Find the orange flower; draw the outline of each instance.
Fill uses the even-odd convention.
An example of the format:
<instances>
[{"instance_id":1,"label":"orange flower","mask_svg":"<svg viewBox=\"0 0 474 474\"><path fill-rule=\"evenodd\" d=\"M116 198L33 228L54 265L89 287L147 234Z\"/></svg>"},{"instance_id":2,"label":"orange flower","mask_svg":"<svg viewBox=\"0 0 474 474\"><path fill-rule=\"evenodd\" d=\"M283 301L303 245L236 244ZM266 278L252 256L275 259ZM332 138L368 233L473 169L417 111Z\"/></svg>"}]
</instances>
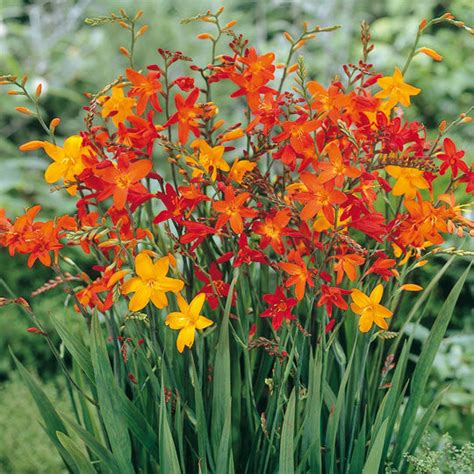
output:
<instances>
[{"instance_id":1,"label":"orange flower","mask_svg":"<svg viewBox=\"0 0 474 474\"><path fill-rule=\"evenodd\" d=\"M99 102L103 105L101 114L103 118L111 117L114 124L117 127L126 120L127 117L133 115L132 109L135 107L136 103L135 99L125 97L122 87L114 86L116 87L112 87L112 94L110 97L104 96L99 97Z\"/></svg>"},{"instance_id":2,"label":"orange flower","mask_svg":"<svg viewBox=\"0 0 474 474\"><path fill-rule=\"evenodd\" d=\"M103 181L112 185L110 189L106 191L106 195L113 194L113 199L114 205L117 210L120 210L124 208L130 188L134 187L141 179L148 175L152 168L152 164L150 160L139 160L128 164L121 161L116 165L110 166L97 170L96 173L101 177Z\"/></svg>"},{"instance_id":3,"label":"orange flower","mask_svg":"<svg viewBox=\"0 0 474 474\"><path fill-rule=\"evenodd\" d=\"M142 115L145 110L149 101L156 111L160 112L161 108L158 101L158 95L162 88L162 84L158 79L160 76L160 72L156 71L151 71L145 76L130 68L126 70L126 74L133 86L130 90L128 95L133 97L135 96L139 97L137 105L137 114Z\"/></svg>"},{"instance_id":4,"label":"orange flower","mask_svg":"<svg viewBox=\"0 0 474 474\"><path fill-rule=\"evenodd\" d=\"M403 76L399 68L395 68L393 76L378 78L377 84L383 89L374 95L377 98L388 98L388 104L393 106L399 103L405 106L410 106L410 96L414 96L419 94L422 90L404 82Z\"/></svg>"},{"instance_id":5,"label":"orange flower","mask_svg":"<svg viewBox=\"0 0 474 474\"><path fill-rule=\"evenodd\" d=\"M314 288L314 283L312 279L311 274L302 258L300 254L295 252L290 256L293 262L281 262L277 265L291 276L284 282L286 287L295 285L295 295L298 300L302 300L304 296L306 284Z\"/></svg>"},{"instance_id":6,"label":"orange flower","mask_svg":"<svg viewBox=\"0 0 474 474\"><path fill-rule=\"evenodd\" d=\"M342 187L346 176L350 178L357 178L363 173L358 169L345 164L339 147L336 142L332 142L326 146L326 150L329 157L329 162L318 162L317 167L321 172L318 178L319 182L323 184L334 179L335 186Z\"/></svg>"},{"instance_id":7,"label":"orange flower","mask_svg":"<svg viewBox=\"0 0 474 474\"><path fill-rule=\"evenodd\" d=\"M388 325L385 319L391 317L393 313L387 308L379 304L383 295L383 287L380 283L372 291L369 296L368 296L358 289L353 289L351 295L353 302L351 306L352 311L360 316L359 323L359 330L364 333L368 332L372 327L374 323L381 328L385 330L388 329Z\"/></svg>"},{"instance_id":8,"label":"orange flower","mask_svg":"<svg viewBox=\"0 0 474 474\"><path fill-rule=\"evenodd\" d=\"M243 218L256 216L257 212L256 210L244 207L243 205L251 195L247 191L236 196L234 190L231 186L226 187L224 192L225 200L214 202L212 205L214 210L220 214L216 223L216 229L220 229L229 221L232 229L236 234L240 234L244 230Z\"/></svg>"},{"instance_id":9,"label":"orange flower","mask_svg":"<svg viewBox=\"0 0 474 474\"><path fill-rule=\"evenodd\" d=\"M397 180L392 190L394 196L404 195L408 199L413 199L416 195L418 189L429 189L429 182L423 177L423 171L415 168L408 168L396 166L386 166L386 171L393 177L397 179Z\"/></svg>"},{"instance_id":10,"label":"orange flower","mask_svg":"<svg viewBox=\"0 0 474 474\"><path fill-rule=\"evenodd\" d=\"M291 218L290 209L284 209L277 212L273 215L266 216L263 222L257 222L253 228L254 232L262 236L260 244L261 248L265 249L269 244L276 253L280 255L284 253L284 247L282 239L283 234L286 227Z\"/></svg>"},{"instance_id":11,"label":"orange flower","mask_svg":"<svg viewBox=\"0 0 474 474\"><path fill-rule=\"evenodd\" d=\"M327 219L331 222L334 222L334 205L342 204L346 199L346 195L340 191L334 190L334 184L329 182L323 185L319 181L318 177L316 175L309 173L301 173L301 178L308 191L297 194L296 199L305 204L301 212L301 218L305 220L313 218L318 212L322 210Z\"/></svg>"},{"instance_id":12,"label":"orange flower","mask_svg":"<svg viewBox=\"0 0 474 474\"><path fill-rule=\"evenodd\" d=\"M343 278L344 274L347 276L350 281L355 281L357 276L357 267L365 263L365 258L361 255L353 253L354 254L349 254L337 255L334 257L338 260L336 264L334 264L334 269L337 274L336 283L340 284Z\"/></svg>"},{"instance_id":13,"label":"orange flower","mask_svg":"<svg viewBox=\"0 0 474 474\"><path fill-rule=\"evenodd\" d=\"M311 133L319 127L321 122L317 120L311 120L307 121L305 118L301 118L294 122L288 121L282 123L283 132L273 137L273 141L278 142L288 139L292 148L298 153L303 153L307 150L315 147Z\"/></svg>"},{"instance_id":14,"label":"orange flower","mask_svg":"<svg viewBox=\"0 0 474 474\"><path fill-rule=\"evenodd\" d=\"M177 112L170 117L165 126L169 126L175 123L178 123L178 139L180 144L186 144L190 130L197 138L199 136L198 119L202 114L202 109L198 106L195 105L199 95L199 88L194 88L185 100L180 93L176 94L175 101Z\"/></svg>"}]
</instances>

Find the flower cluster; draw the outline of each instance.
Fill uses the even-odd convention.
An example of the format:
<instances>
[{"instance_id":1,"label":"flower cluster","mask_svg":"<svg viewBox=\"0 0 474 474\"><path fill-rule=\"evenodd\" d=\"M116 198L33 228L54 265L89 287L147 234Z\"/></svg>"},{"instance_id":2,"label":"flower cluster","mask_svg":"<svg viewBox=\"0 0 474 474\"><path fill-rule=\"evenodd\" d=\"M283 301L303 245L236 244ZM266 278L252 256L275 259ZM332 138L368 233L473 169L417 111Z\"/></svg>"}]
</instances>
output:
<instances>
[{"instance_id":1,"label":"flower cluster","mask_svg":"<svg viewBox=\"0 0 474 474\"><path fill-rule=\"evenodd\" d=\"M392 313L388 298L382 306L384 287L413 290L415 285L402 287L405 278L444 242L447 234L468 235L473 227L455 201L454 190L471 195L474 189L473 171L464 160L464 154L445 134L454 126L471 120L463 114L450 125L441 124L437 138L430 140L422 123L405 120L404 111L421 91L409 83L405 71L395 67L393 74L381 75L366 59L343 67L345 75L326 86L308 79L303 59L292 65L293 54L316 35L334 28L305 28L299 40L285 34L291 46L287 64L277 64L274 53L260 53L232 29L234 22L221 26L220 12L196 18L217 26L218 37L205 33L198 37L215 45L220 38L229 38L227 50L202 68L181 53L158 49L159 62L143 71L130 67L116 81L91 98L86 110L85 129L57 145L52 126L49 140L24 143L22 151L41 149L53 160L45 172L45 182L61 187L76 199L77 213L45 222L33 222L40 208L36 205L12 223L0 210L0 244L11 251L28 254L30 266L38 259L48 267L67 246L77 246L97 259L99 278L82 277L85 286L76 292L78 311L106 310L125 299L132 314L151 307L168 308L170 294L180 310L167 312L166 325L180 331L177 341L179 352L193 344L196 329L208 328L213 322L199 313L206 301L217 320L228 299L234 307L241 287L229 287L236 268L242 267L239 278L245 278L249 268L257 268L266 282L254 313L269 320L275 333L285 324L311 328L314 318L324 322L327 331L354 313L359 316L359 331L369 332L374 324L385 331ZM232 92L215 103L212 92L219 83ZM190 75L174 77L174 64L189 66ZM220 114L231 108L238 119L231 122ZM9 76L2 82L25 86ZM187 304L182 291L193 301ZM422 48L415 53L429 54Z\"/></svg>"}]
</instances>

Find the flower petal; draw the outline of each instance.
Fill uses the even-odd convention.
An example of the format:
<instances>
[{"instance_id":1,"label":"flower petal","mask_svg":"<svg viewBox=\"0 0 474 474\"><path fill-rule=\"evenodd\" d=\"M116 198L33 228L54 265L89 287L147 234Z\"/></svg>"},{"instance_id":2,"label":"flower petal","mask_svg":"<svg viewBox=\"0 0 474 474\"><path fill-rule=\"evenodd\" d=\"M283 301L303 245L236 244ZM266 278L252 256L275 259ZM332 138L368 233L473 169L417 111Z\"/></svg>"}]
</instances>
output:
<instances>
[{"instance_id":1,"label":"flower petal","mask_svg":"<svg viewBox=\"0 0 474 474\"><path fill-rule=\"evenodd\" d=\"M143 285L137 290L132 298L129 303L129 311L138 311L144 308L150 300L151 292L151 288L145 285Z\"/></svg>"},{"instance_id":2,"label":"flower petal","mask_svg":"<svg viewBox=\"0 0 474 474\"><path fill-rule=\"evenodd\" d=\"M182 353L184 349L184 346L191 348L193 344L195 336L195 330L193 325L189 325L180 330L176 343L178 351Z\"/></svg>"}]
</instances>

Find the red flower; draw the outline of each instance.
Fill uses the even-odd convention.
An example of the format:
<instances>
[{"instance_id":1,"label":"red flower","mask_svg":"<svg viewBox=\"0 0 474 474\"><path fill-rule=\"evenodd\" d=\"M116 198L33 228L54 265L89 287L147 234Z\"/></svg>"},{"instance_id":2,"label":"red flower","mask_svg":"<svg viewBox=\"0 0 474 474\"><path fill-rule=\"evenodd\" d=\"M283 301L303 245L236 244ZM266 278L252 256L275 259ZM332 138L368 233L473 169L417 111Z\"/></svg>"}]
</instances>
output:
<instances>
[{"instance_id":1,"label":"red flower","mask_svg":"<svg viewBox=\"0 0 474 474\"><path fill-rule=\"evenodd\" d=\"M175 123L178 123L178 139L180 144L186 144L188 138L189 132L193 133L195 137L199 137L199 131L197 119L202 115L202 109L195 105L199 95L199 89L195 87L185 100L180 93L176 94L175 101L177 112L172 115L165 125L167 127Z\"/></svg>"},{"instance_id":2,"label":"red flower","mask_svg":"<svg viewBox=\"0 0 474 474\"><path fill-rule=\"evenodd\" d=\"M452 171L452 175L455 179L458 173L459 168L466 174L469 170L467 164L462 159L465 153L465 152L461 150L457 150L455 143L449 138L444 138L443 145L445 153L441 153L436 156L444 162L440 165L439 172L443 176L449 167Z\"/></svg>"},{"instance_id":3,"label":"red flower","mask_svg":"<svg viewBox=\"0 0 474 474\"><path fill-rule=\"evenodd\" d=\"M162 85L159 79L160 75L160 71L151 71L145 76L130 68L126 70L126 74L132 85L128 95L132 97L138 97L137 110L138 115L142 115L145 110L148 103L149 102L156 111L161 112L161 108L158 101L158 94L162 89Z\"/></svg>"},{"instance_id":4,"label":"red flower","mask_svg":"<svg viewBox=\"0 0 474 474\"><path fill-rule=\"evenodd\" d=\"M318 301L317 304L318 307L325 305L327 313L330 319L332 316L332 309L333 305L343 310L347 310L348 306L347 302L343 299L343 295L347 295L351 293L351 291L342 289L338 287L333 287L323 284L321 286L322 295Z\"/></svg>"},{"instance_id":5,"label":"red flower","mask_svg":"<svg viewBox=\"0 0 474 474\"><path fill-rule=\"evenodd\" d=\"M291 312L292 308L297 304L297 300L294 298L287 298L284 293L283 289L281 287L277 287L274 294L267 294L263 295L263 299L270 307L260 314L261 317L272 317L272 325L275 330L278 331L282 324L284 319L289 321L297 319Z\"/></svg>"}]
</instances>

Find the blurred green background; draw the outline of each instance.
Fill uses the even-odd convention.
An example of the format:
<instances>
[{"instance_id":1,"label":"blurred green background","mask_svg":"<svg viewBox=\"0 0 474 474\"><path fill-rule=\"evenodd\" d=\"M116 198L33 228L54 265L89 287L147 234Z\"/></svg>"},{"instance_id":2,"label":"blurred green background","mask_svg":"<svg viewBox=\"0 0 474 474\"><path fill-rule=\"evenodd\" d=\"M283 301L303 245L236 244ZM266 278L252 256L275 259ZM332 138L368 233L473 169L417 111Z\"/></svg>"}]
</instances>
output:
<instances>
[{"instance_id":1,"label":"blurred green background","mask_svg":"<svg viewBox=\"0 0 474 474\"><path fill-rule=\"evenodd\" d=\"M84 91L96 92L122 72L128 61L117 52L119 46L128 44L127 33L115 25L92 27L84 23L84 18L108 14L122 7L131 12L139 8L144 10L144 22L150 25L150 29L138 44L136 58L138 68L158 61L157 47L180 50L202 64L206 63L209 53L206 43L197 41L195 36L207 28L206 24L179 25L180 19L225 5L225 21L238 20L237 30L245 34L260 52L275 51L280 62L286 58L288 43L283 39L282 32L298 33L303 21L324 26L340 23L343 28L333 33L321 35L302 50L311 77L326 85L334 75L341 74L341 64L358 61L360 55L359 26L362 20L369 21L376 48L370 58L380 72L391 74L395 65L403 65L421 19L434 17L448 11L472 26L474 20L472 0L437 1L433 0L323 0L319 1L295 0L217 1L189 0L0 0L0 74L28 75L31 90L43 83L43 112L50 119L57 115L62 119L59 135L67 136L82 129ZM58 404L67 409L66 395L54 363L42 338L25 332L28 324L23 315L10 307L0 309L0 426L3 441L0 445L0 473L50 473L63 472L59 457L35 420L37 415L27 391L15 375L8 352L9 345L25 364L37 372ZM456 28L446 25L429 30L419 45L436 49L445 59L439 64L424 56L416 56L406 80L424 91L416 98L408 116L424 121L433 135L441 119L451 120L474 104L474 37ZM47 214L64 213L73 209L73 202L64 195L51 194L41 178L48 161L38 153L20 154L18 145L32 139L43 139L42 131L35 121L14 112L15 106L25 105L22 98L6 96L4 88L0 96L0 207L7 208L7 215L14 216L33 204L41 203ZM431 381L433 392L441 385L451 385L432 427L434 443L447 431L457 443L463 443L472 438L474 391L473 277L466 287L436 362ZM34 272L27 271L26 262L20 258L10 259L2 248L0 254L0 276L17 294L27 297L53 275L46 268L36 267ZM421 344L426 337L432 316L467 262L461 258L451 268L426 309L426 317L415 335ZM38 315L53 311L71 311L63 306L63 295L58 289L33 300ZM458 145L472 155L473 125L455 129L454 137ZM436 259L436 265L426 265L420 274L420 284L427 283L446 260L441 256ZM459 246L463 243L457 240L448 244Z\"/></svg>"}]
</instances>

